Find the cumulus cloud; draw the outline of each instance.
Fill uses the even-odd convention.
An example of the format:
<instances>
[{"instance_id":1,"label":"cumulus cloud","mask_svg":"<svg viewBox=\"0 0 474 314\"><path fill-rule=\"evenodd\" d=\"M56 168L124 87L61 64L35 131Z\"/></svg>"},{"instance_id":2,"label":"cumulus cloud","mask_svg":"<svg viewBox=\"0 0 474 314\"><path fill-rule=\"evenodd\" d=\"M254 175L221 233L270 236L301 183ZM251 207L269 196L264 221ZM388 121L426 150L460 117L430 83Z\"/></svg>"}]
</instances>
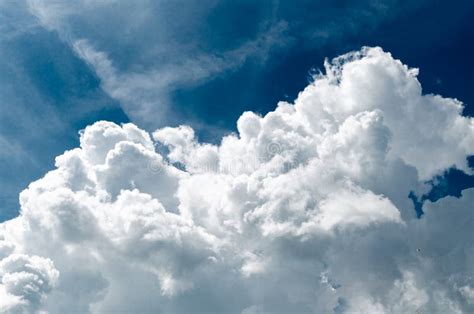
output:
<instances>
[{"instance_id":1,"label":"cumulus cloud","mask_svg":"<svg viewBox=\"0 0 474 314\"><path fill-rule=\"evenodd\" d=\"M199 142L191 127L163 128L149 134L132 124L119 125L101 120L80 132L80 146L57 157L56 167L20 194L21 216L1 224L0 271L5 307L19 304L56 313L68 311L183 312L221 312L244 313L279 312L385 312L389 313L422 312L460 312L473 310L473 258L472 234L474 190L466 190L460 199L448 198L426 205L426 217L418 220L407 196L410 190L426 190L425 181L453 166L469 172L465 157L474 153L474 120L461 116L462 104L457 100L434 95L423 95L416 70L409 68L379 48L364 48L326 63L326 74L319 75L299 95L294 104L280 102L275 110L263 116L250 112L244 112L237 122L238 133L225 136L218 145Z\"/></svg>"}]
</instances>

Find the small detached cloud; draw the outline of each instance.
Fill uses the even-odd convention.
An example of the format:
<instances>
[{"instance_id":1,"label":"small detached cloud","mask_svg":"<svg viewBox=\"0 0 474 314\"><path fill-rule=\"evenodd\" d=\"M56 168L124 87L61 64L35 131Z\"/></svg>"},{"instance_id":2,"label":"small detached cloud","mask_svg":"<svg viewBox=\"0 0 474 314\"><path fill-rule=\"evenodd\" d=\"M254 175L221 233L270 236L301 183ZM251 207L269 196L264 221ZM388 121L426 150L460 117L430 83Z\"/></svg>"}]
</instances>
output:
<instances>
[{"instance_id":1,"label":"small detached cloud","mask_svg":"<svg viewBox=\"0 0 474 314\"><path fill-rule=\"evenodd\" d=\"M474 287L472 231L474 190L466 190L460 199L448 198L426 205L426 217L417 220L408 196L409 191L426 189L425 181L453 166L467 172L466 156L474 154L474 119L461 116L462 104L457 100L434 95L423 95L416 70L409 68L380 48L364 48L326 62L326 74L315 76L314 81L300 93L294 104L280 102L275 110L263 116L250 112L244 112L237 122L238 133L224 137L218 146L199 142L191 127L163 128L149 134L132 124L117 125L111 122L99 121L80 132L80 146L56 158L56 168L32 184L20 194L21 215L0 225L0 305L3 311L96 312L222 312L239 313L272 312L400 313L411 312L473 312L472 292ZM90 52L107 67L106 58Z\"/></svg>"}]
</instances>

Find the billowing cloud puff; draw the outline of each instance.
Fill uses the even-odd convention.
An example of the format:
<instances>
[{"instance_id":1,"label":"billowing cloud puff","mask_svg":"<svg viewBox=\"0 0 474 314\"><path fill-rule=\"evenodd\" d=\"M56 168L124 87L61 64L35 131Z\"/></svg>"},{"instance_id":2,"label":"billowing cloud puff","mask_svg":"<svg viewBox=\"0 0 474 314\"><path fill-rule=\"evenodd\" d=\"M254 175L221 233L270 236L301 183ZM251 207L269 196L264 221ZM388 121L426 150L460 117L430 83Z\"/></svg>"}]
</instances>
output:
<instances>
[{"instance_id":1,"label":"billowing cloud puff","mask_svg":"<svg viewBox=\"0 0 474 314\"><path fill-rule=\"evenodd\" d=\"M410 190L423 191L427 180L453 166L469 172L465 157L474 154L474 121L461 115L462 104L456 100L433 95L423 95L417 73L378 48L366 48L326 63L326 74L318 75L293 103L280 102L275 110L263 116L250 112L244 112L237 122L238 134L227 135L218 145L200 143L190 127L163 128L149 134L132 124L119 125L101 120L80 132L80 146L56 158L56 168L21 192L21 216L1 224L0 267L2 306L5 311L96 312L220 312L243 313L280 312L385 312L389 313L474 311L474 251L472 237L474 190L466 190L460 199L448 198L426 205L426 217L417 220L407 196Z\"/></svg>"},{"instance_id":2,"label":"billowing cloud puff","mask_svg":"<svg viewBox=\"0 0 474 314\"><path fill-rule=\"evenodd\" d=\"M15 252L15 245L0 237L0 310L2 313L6 312L19 313L36 311L43 300L43 298L57 283L59 273L50 259L44 258L37 256L30 256L23 254L19 254Z\"/></svg>"}]
</instances>

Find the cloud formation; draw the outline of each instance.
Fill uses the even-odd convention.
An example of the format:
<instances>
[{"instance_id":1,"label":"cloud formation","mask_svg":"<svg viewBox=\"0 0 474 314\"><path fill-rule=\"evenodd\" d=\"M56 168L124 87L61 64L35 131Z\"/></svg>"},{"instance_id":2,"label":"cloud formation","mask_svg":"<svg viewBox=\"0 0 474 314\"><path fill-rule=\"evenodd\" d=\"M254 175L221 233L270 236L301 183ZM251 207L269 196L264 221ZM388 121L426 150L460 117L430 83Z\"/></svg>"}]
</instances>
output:
<instances>
[{"instance_id":1,"label":"cloud formation","mask_svg":"<svg viewBox=\"0 0 474 314\"><path fill-rule=\"evenodd\" d=\"M20 193L21 215L1 225L0 266L2 306L11 311L45 310L54 313L69 311L182 312L219 312L242 313L281 312L384 312L388 313L425 312L461 312L474 310L473 249L472 233L474 190L466 190L460 199L448 198L426 205L424 219L417 220L408 196L410 190L425 191L425 181L453 166L469 172L465 157L474 154L474 120L461 116L462 104L457 100L434 95L424 95L416 76L419 71L407 67L380 48L364 48L326 63L326 74L320 74L299 95L294 104L280 102L275 110L263 116L250 112L244 112L237 122L238 133L225 136L219 145L200 143L190 127L161 128L151 135L132 124L118 125L100 120L80 133L80 147L56 157L56 168Z\"/></svg>"}]
</instances>

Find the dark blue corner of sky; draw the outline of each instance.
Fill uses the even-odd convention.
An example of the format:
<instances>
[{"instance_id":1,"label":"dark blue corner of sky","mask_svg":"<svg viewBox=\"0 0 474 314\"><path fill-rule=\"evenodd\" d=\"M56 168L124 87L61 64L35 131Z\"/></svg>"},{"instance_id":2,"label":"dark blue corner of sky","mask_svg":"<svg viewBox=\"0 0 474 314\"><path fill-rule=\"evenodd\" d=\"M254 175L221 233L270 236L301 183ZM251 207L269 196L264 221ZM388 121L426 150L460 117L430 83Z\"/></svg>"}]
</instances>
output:
<instances>
[{"instance_id":1,"label":"dark blue corner of sky","mask_svg":"<svg viewBox=\"0 0 474 314\"><path fill-rule=\"evenodd\" d=\"M178 89L170 96L174 110L179 112L182 124L194 121L209 127L197 128L198 136L205 141L216 142L222 134L209 131L215 129L230 132L235 130L235 123L242 111L252 110L263 114L273 109L279 100L293 101L297 95L307 84L311 70L322 68L325 57L331 58L363 46L379 46L410 66L419 68L424 93L434 93L459 99L465 104L464 115L474 116L474 1L414 1L410 3L393 1L299 1L280 1L276 8L271 1L225 1L215 7L207 17L208 28L204 33L203 47L209 51L233 46L253 36L259 31L260 20L269 15L286 23L288 29L283 33L292 44L282 44L271 50L264 60L250 58L237 68L194 85ZM120 123L129 121L120 104L101 89L99 78L53 30L37 29L20 35L2 37L0 43L0 163L0 221L14 217L18 211L18 193L54 166L54 157L78 145L77 131L94 121L103 119ZM459 196L462 189L474 186L474 178L455 169L451 169L432 182L433 190L425 195L412 195L418 216L422 215L422 201L435 200L448 195ZM0 29L15 29L15 20L6 13L0 13Z\"/></svg>"}]
</instances>

